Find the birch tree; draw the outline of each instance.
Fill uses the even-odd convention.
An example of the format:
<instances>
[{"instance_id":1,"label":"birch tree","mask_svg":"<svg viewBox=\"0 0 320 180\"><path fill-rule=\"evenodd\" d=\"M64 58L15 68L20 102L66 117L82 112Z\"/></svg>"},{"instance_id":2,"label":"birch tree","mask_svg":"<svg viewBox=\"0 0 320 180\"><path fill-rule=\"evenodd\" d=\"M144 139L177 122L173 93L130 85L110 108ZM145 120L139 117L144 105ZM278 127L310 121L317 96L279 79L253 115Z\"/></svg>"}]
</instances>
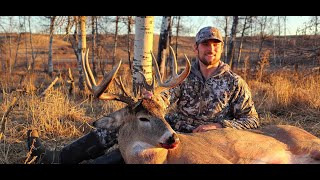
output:
<instances>
[{"instance_id":1,"label":"birch tree","mask_svg":"<svg viewBox=\"0 0 320 180\"><path fill-rule=\"evenodd\" d=\"M24 32L25 47L26 62L26 67L28 71L30 69L28 57L28 45L27 40L27 36L26 32L27 34L27 30L26 26L27 28L26 21L26 16L23 17L24 24L23 22L24 26L23 24L24 28L24 30L25 34Z\"/></svg>"},{"instance_id":2,"label":"birch tree","mask_svg":"<svg viewBox=\"0 0 320 180\"><path fill-rule=\"evenodd\" d=\"M52 53L53 36L54 34L54 25L56 18L56 16L51 16L49 17L50 19L49 36L49 43L48 60L48 73L51 78L52 76L53 70Z\"/></svg>"},{"instance_id":3,"label":"birch tree","mask_svg":"<svg viewBox=\"0 0 320 180\"><path fill-rule=\"evenodd\" d=\"M178 40L180 29L180 24L181 16L176 16L176 40L175 38L176 42L175 53L178 57Z\"/></svg>"},{"instance_id":4,"label":"birch tree","mask_svg":"<svg viewBox=\"0 0 320 180\"><path fill-rule=\"evenodd\" d=\"M282 42L282 46L284 47L286 43L286 35L287 29L286 28L287 20L287 16L283 16L283 18L284 24L283 22L284 26L284 40ZM287 50L283 49L283 63L284 63L286 55L286 51Z\"/></svg>"},{"instance_id":5,"label":"birch tree","mask_svg":"<svg viewBox=\"0 0 320 180\"><path fill-rule=\"evenodd\" d=\"M80 16L80 37L81 43L77 44L79 45L78 48L79 58L77 59L78 61L79 79L79 88L80 90L84 90L85 86L84 82L82 66L81 67L82 62L82 58L81 54L84 53L86 53L86 16Z\"/></svg>"},{"instance_id":6,"label":"birch tree","mask_svg":"<svg viewBox=\"0 0 320 180\"><path fill-rule=\"evenodd\" d=\"M80 91L84 91L85 87L84 79L83 75L82 62L82 53L85 53L86 49L86 16L74 16L74 23L75 27L74 28L74 35L73 33L74 40L72 41L71 42L73 49L77 59L77 66L79 74L79 87ZM78 35L78 31L80 31L79 33Z\"/></svg>"},{"instance_id":7,"label":"birch tree","mask_svg":"<svg viewBox=\"0 0 320 180\"><path fill-rule=\"evenodd\" d=\"M167 55L169 39L168 40L170 30L172 25L171 16L163 16L162 20L161 29L158 46L158 52L157 61L160 66L160 72L162 76L160 77L164 77L165 73L165 67Z\"/></svg>"},{"instance_id":8,"label":"birch tree","mask_svg":"<svg viewBox=\"0 0 320 180\"><path fill-rule=\"evenodd\" d=\"M227 55L228 49L228 30L229 16L225 16L225 26L224 30L225 34L224 45L224 61L227 62L228 54Z\"/></svg>"},{"instance_id":9,"label":"birch tree","mask_svg":"<svg viewBox=\"0 0 320 180\"><path fill-rule=\"evenodd\" d=\"M115 64L115 62L117 49L118 33L119 18L121 17L117 16L116 17L115 22L115 26L114 41L113 55L112 68Z\"/></svg>"},{"instance_id":10,"label":"birch tree","mask_svg":"<svg viewBox=\"0 0 320 180\"><path fill-rule=\"evenodd\" d=\"M132 29L133 20L132 16L127 16L127 48L128 58L128 62L130 70L132 70L131 54L131 40L130 36Z\"/></svg>"},{"instance_id":11,"label":"birch tree","mask_svg":"<svg viewBox=\"0 0 320 180\"><path fill-rule=\"evenodd\" d=\"M153 43L154 21L154 17L152 16L136 16L135 21L135 28L134 51L134 55L132 71L133 85L133 92L136 96L139 92L140 94L141 87L143 87L144 86L143 81L144 80L143 76L145 77L146 81L150 86L151 83L153 78L152 75L152 57L150 52L153 50Z\"/></svg>"},{"instance_id":12,"label":"birch tree","mask_svg":"<svg viewBox=\"0 0 320 180\"><path fill-rule=\"evenodd\" d=\"M33 70L34 70L35 64L36 55L34 51L32 36L31 20L31 18L29 15L28 17L29 32L30 36L29 35L30 40L31 54L32 59L31 68Z\"/></svg>"},{"instance_id":13,"label":"birch tree","mask_svg":"<svg viewBox=\"0 0 320 180\"><path fill-rule=\"evenodd\" d=\"M95 60L96 44L96 31L97 17L95 16L91 16L91 20L92 36L92 58L93 74L96 78L97 76L97 70Z\"/></svg>"},{"instance_id":14,"label":"birch tree","mask_svg":"<svg viewBox=\"0 0 320 180\"><path fill-rule=\"evenodd\" d=\"M231 30L231 35L230 33L231 38L229 44L229 46L227 56L229 60L229 64L232 69L233 62L234 52L235 47L235 43L237 31L239 16L233 16L233 22Z\"/></svg>"}]
</instances>

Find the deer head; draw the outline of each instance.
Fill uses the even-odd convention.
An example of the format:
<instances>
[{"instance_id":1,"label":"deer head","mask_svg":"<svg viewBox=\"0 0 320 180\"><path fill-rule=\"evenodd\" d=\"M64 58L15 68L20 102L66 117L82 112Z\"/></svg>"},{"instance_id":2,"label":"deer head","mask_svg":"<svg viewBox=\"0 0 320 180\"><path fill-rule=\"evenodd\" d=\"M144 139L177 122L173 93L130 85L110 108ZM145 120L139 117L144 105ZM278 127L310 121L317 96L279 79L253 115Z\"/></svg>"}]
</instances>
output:
<instances>
[{"instance_id":1,"label":"deer head","mask_svg":"<svg viewBox=\"0 0 320 180\"><path fill-rule=\"evenodd\" d=\"M122 152L127 151L125 149L130 146L137 150L142 149L145 147L159 147L169 149L175 148L179 143L179 139L175 132L166 121L164 117L166 109L164 105L165 100L161 93L180 84L189 74L191 66L189 60L185 55L186 61L186 66L182 73L178 75L177 70L177 61L172 47L170 47L174 59L172 76L171 81L163 82L157 62L152 52L151 52L155 70L155 75L158 86L154 87L154 80L151 86L145 80L144 85L146 89L153 92L152 99L147 99L140 96L142 95L132 96L127 90L120 79L115 81L119 87L120 85L121 92L114 94L108 92L108 87L115 78L121 64L121 60L110 72L105 74L102 81L98 84L96 82L90 68L88 60L88 51L82 55L83 60L82 64L88 88L93 94L97 98L104 100L117 100L129 104L126 107L112 113L95 121L93 125L98 128L102 128L111 129L120 128L119 133L119 145Z\"/></svg>"}]
</instances>

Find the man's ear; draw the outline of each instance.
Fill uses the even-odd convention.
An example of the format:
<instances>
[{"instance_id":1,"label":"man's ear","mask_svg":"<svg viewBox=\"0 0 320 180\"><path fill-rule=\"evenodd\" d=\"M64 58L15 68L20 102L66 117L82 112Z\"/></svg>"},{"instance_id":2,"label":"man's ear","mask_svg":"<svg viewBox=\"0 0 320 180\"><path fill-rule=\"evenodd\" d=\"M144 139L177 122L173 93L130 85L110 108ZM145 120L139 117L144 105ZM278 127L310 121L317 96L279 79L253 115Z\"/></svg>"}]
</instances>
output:
<instances>
[{"instance_id":1,"label":"man's ear","mask_svg":"<svg viewBox=\"0 0 320 180\"><path fill-rule=\"evenodd\" d=\"M221 53L225 52L224 51L224 43L222 43L221 46Z\"/></svg>"},{"instance_id":2,"label":"man's ear","mask_svg":"<svg viewBox=\"0 0 320 180\"><path fill-rule=\"evenodd\" d=\"M195 52L198 51L198 46L195 42L194 46L194 50Z\"/></svg>"}]
</instances>

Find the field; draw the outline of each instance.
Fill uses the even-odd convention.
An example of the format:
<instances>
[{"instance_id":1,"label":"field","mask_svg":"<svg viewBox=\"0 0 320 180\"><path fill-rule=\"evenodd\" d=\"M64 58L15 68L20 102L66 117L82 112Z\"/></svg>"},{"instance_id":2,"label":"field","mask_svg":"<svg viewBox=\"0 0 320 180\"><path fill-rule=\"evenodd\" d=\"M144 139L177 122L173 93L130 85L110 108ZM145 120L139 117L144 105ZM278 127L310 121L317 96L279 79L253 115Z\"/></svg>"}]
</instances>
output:
<instances>
[{"instance_id":1,"label":"field","mask_svg":"<svg viewBox=\"0 0 320 180\"><path fill-rule=\"evenodd\" d=\"M26 133L28 129L35 128L39 130L40 136L46 146L57 150L90 131L92 122L96 119L125 106L125 104L119 102L94 99L88 90L80 92L78 88L78 76L76 58L70 43L65 36L58 36L54 38L53 49L54 74L51 78L46 72L48 55L48 46L49 38L45 35L36 34L32 36L33 50L27 42L22 42L17 49L17 35L13 34L10 46L1 37L2 49L1 59L0 100L1 133L0 140L0 164L29 164L34 162L30 159L26 145ZM252 53L258 52L256 48L249 52L250 46L253 42L253 38L248 38L244 44L243 59L233 70L245 78L251 89L256 107L263 125L270 124L290 124L303 128L320 138L320 67L319 54L311 54L306 51L302 51L299 44L303 38L305 44L301 45L307 49L308 37L289 37L286 47L278 47L278 51L286 49L286 57L280 61L272 56L272 40L267 41L261 57L257 59ZM108 71L111 69L113 36L103 36L99 38L101 46L97 49L97 61L104 61L99 69ZM179 42L178 58L181 62L184 53L191 59L195 58L192 50L194 37L180 37ZM124 35L119 39L116 62L122 59L125 63L128 56L126 48L126 39ZM130 70L128 64L124 63L119 72L129 89L132 84ZM157 44L159 37L155 36L153 51L157 55ZM27 69L32 59L36 60L34 70ZM53 87L47 90L47 88L55 79L57 80ZM69 69L73 76L74 85L69 76ZM112 83L110 91L118 91ZM17 60L15 66L7 59ZM13 67L11 73L7 70L9 66ZM98 73L98 82L102 77L101 73ZM88 47L91 47L90 37L88 39ZM131 51L133 57L133 45ZM32 50L34 55L32 58Z\"/></svg>"}]
</instances>

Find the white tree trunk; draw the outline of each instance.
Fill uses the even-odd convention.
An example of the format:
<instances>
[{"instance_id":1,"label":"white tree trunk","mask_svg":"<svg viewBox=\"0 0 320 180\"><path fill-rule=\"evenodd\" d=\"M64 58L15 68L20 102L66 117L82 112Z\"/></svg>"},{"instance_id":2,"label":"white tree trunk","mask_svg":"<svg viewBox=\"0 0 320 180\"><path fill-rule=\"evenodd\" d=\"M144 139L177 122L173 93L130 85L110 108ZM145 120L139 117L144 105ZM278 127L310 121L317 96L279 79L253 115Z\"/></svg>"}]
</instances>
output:
<instances>
[{"instance_id":1,"label":"white tree trunk","mask_svg":"<svg viewBox=\"0 0 320 180\"><path fill-rule=\"evenodd\" d=\"M142 74L144 75L148 84L150 85L152 81L152 57L150 52L153 50L153 43L154 21L154 17L152 16L137 16L135 19L135 30L134 51L134 55L132 72L133 84L133 91L135 95L139 93L140 93L141 86L143 85L143 79Z\"/></svg>"},{"instance_id":2,"label":"white tree trunk","mask_svg":"<svg viewBox=\"0 0 320 180\"><path fill-rule=\"evenodd\" d=\"M79 80L79 88L82 92L85 88L83 73L82 66L81 67L82 62L82 58L81 53L86 53L86 16L80 16L80 35L78 47L78 62Z\"/></svg>"},{"instance_id":3,"label":"white tree trunk","mask_svg":"<svg viewBox=\"0 0 320 180\"><path fill-rule=\"evenodd\" d=\"M92 51L91 49L92 57L92 65L93 73L94 77L97 77L97 73L95 57L96 55L95 56L96 48L96 40L97 40L96 36L97 32L96 27L97 16L91 16L91 20L92 36Z\"/></svg>"},{"instance_id":4,"label":"white tree trunk","mask_svg":"<svg viewBox=\"0 0 320 180\"><path fill-rule=\"evenodd\" d=\"M112 67L114 67L116 59L117 50L118 34L118 33L119 18L121 17L117 16L116 16L115 25L114 41L113 57L112 59L113 59L112 63Z\"/></svg>"},{"instance_id":5,"label":"white tree trunk","mask_svg":"<svg viewBox=\"0 0 320 180\"><path fill-rule=\"evenodd\" d=\"M127 39L127 45L128 59L128 63L131 71L132 67L131 58L131 40L130 36L132 29L133 20L132 16L127 16L128 21L126 22L128 23L127 26L127 31L128 29L127 34L128 38Z\"/></svg>"},{"instance_id":6,"label":"white tree trunk","mask_svg":"<svg viewBox=\"0 0 320 180\"><path fill-rule=\"evenodd\" d=\"M161 29L158 46L158 56L157 61L159 66L160 64L160 72L162 76L160 77L165 77L165 66L167 57L168 43L169 33L171 29L172 22L171 20L171 16L163 16L162 21Z\"/></svg>"},{"instance_id":7,"label":"white tree trunk","mask_svg":"<svg viewBox=\"0 0 320 180\"><path fill-rule=\"evenodd\" d=\"M49 41L49 45L48 60L48 73L51 77L52 76L53 70L52 54L52 49L53 39L54 31L54 27L56 16L51 16L50 19L50 28Z\"/></svg>"}]
</instances>

